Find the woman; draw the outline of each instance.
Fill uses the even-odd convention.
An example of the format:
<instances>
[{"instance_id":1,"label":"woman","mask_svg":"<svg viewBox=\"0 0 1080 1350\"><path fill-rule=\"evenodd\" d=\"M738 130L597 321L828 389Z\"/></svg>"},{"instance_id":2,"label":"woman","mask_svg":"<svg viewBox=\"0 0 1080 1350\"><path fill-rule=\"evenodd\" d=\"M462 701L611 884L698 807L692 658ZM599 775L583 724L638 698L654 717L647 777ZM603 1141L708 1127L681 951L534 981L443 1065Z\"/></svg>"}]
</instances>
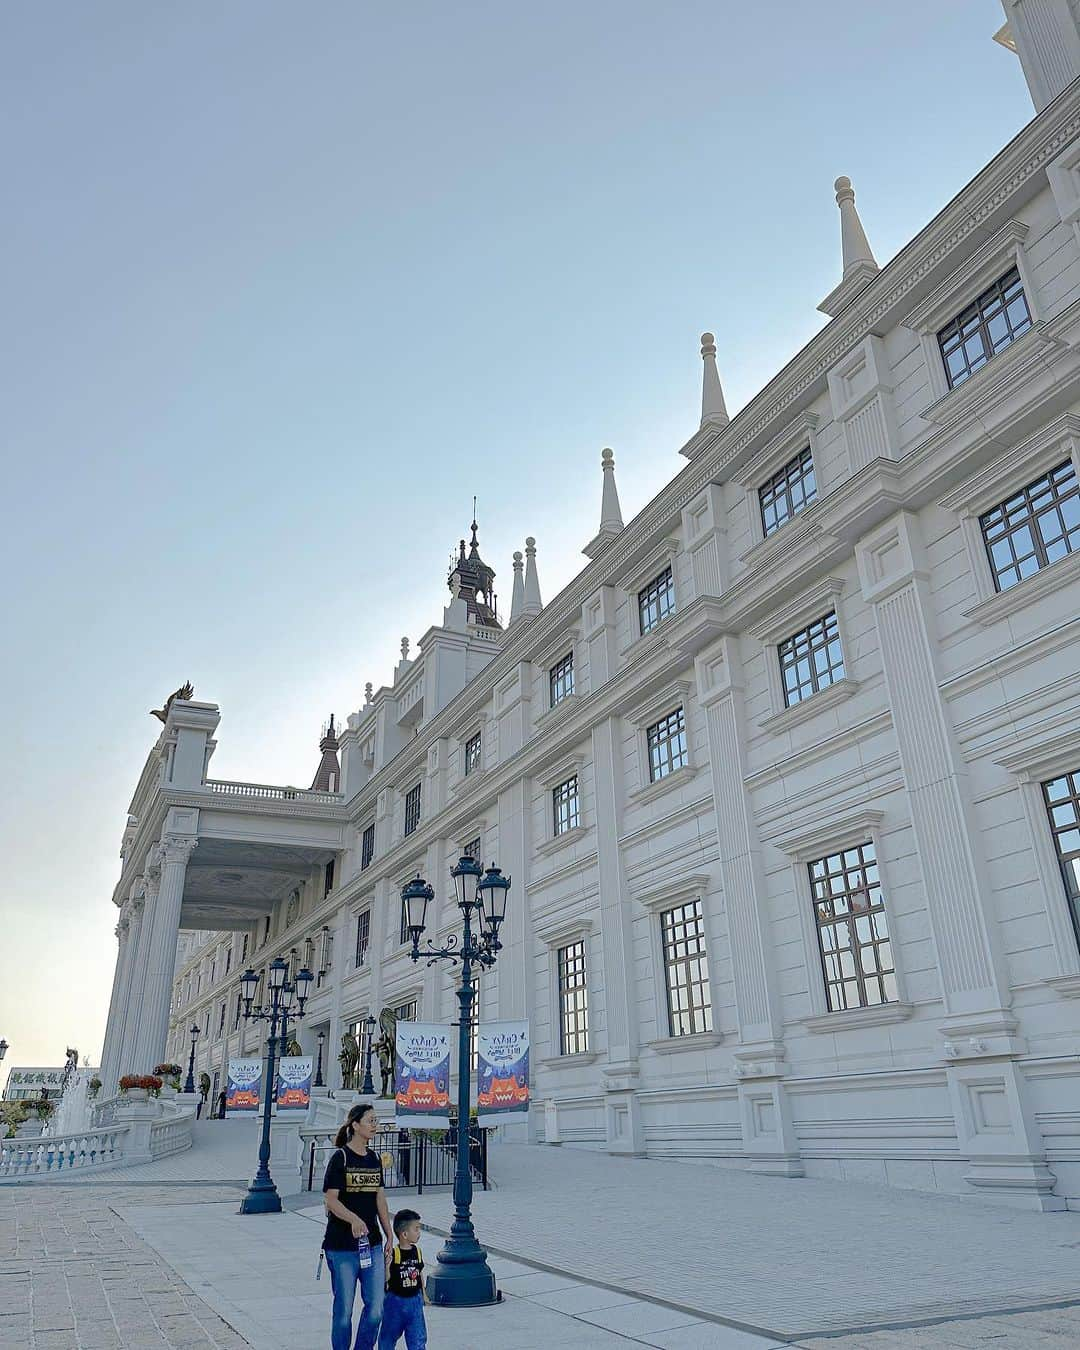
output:
<instances>
[{"instance_id":1,"label":"woman","mask_svg":"<svg viewBox=\"0 0 1080 1350\"><path fill-rule=\"evenodd\" d=\"M323 1247L331 1279L333 1294L331 1350L374 1350L381 1320L385 1277L383 1234L390 1250L394 1240L383 1184L383 1171L379 1155L370 1148L378 1124L372 1104L354 1105L335 1139L335 1150L329 1160L323 1182L324 1202L328 1218ZM361 1290L363 1311L352 1343L352 1319L357 1282ZM370 1246L370 1265L361 1265L360 1243L364 1238Z\"/></svg>"}]
</instances>

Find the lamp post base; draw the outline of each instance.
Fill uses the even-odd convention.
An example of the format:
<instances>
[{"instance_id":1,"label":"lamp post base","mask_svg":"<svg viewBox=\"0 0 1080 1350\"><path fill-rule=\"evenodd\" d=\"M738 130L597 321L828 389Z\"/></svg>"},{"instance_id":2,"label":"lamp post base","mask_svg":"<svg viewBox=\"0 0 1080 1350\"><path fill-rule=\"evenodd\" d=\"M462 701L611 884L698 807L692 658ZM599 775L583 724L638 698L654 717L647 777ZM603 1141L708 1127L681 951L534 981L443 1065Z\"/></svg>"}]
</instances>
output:
<instances>
[{"instance_id":1,"label":"lamp post base","mask_svg":"<svg viewBox=\"0 0 1080 1350\"><path fill-rule=\"evenodd\" d=\"M281 1213L283 1208L280 1197L273 1182L269 1186L252 1183L241 1204L239 1214L256 1214Z\"/></svg>"},{"instance_id":2,"label":"lamp post base","mask_svg":"<svg viewBox=\"0 0 1080 1350\"><path fill-rule=\"evenodd\" d=\"M462 1239L450 1237L437 1256L435 1266L425 1281L428 1297L432 1305L466 1307L489 1305L500 1301L501 1296L497 1290L494 1275L486 1261L486 1253L475 1239Z\"/></svg>"}]
</instances>

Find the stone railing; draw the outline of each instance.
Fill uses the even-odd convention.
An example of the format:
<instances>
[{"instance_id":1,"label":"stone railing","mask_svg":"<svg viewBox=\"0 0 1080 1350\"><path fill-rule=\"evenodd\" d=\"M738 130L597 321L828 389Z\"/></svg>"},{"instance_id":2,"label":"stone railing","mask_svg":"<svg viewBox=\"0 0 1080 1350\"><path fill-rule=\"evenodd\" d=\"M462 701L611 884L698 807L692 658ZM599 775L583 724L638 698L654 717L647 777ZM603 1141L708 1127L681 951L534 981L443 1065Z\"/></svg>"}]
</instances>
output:
<instances>
[{"instance_id":1,"label":"stone railing","mask_svg":"<svg viewBox=\"0 0 1080 1350\"><path fill-rule=\"evenodd\" d=\"M204 787L215 794L262 799L266 800L297 801L309 803L339 805L343 800L342 794L338 793L288 787L221 780L205 780Z\"/></svg>"},{"instance_id":2,"label":"stone railing","mask_svg":"<svg viewBox=\"0 0 1080 1350\"><path fill-rule=\"evenodd\" d=\"M116 1165L123 1157L128 1125L119 1125L110 1128L91 1130L52 1138L13 1138L0 1141L0 1177L31 1177L66 1174L77 1170Z\"/></svg>"},{"instance_id":3,"label":"stone railing","mask_svg":"<svg viewBox=\"0 0 1080 1350\"><path fill-rule=\"evenodd\" d=\"M192 1132L195 1118L194 1111L185 1111L152 1123L150 1133L150 1153L154 1159L189 1149L192 1144Z\"/></svg>"}]
</instances>

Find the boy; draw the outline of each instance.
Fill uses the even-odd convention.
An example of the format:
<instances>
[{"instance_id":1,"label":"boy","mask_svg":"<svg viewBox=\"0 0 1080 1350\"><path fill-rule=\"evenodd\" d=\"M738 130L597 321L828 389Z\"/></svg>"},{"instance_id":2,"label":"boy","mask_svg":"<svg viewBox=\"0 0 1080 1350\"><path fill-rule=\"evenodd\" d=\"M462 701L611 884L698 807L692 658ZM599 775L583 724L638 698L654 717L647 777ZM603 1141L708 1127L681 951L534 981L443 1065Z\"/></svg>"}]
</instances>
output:
<instances>
[{"instance_id":1,"label":"boy","mask_svg":"<svg viewBox=\"0 0 1080 1350\"><path fill-rule=\"evenodd\" d=\"M427 1342L424 1312L423 1259L418 1243L421 1227L419 1214L412 1210L402 1209L393 1216L393 1227L396 1243L387 1256L387 1280L378 1346L380 1350L393 1350L404 1333L406 1350L426 1350Z\"/></svg>"}]
</instances>

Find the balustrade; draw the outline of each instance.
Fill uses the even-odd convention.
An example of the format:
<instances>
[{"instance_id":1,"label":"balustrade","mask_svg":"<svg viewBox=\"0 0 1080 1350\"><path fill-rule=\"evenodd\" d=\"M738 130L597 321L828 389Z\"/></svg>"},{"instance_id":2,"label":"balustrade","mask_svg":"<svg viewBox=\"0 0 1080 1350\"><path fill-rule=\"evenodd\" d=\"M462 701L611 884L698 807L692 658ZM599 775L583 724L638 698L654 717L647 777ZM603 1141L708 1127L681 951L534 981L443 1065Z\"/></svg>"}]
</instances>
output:
<instances>
[{"instance_id":1,"label":"balustrade","mask_svg":"<svg viewBox=\"0 0 1080 1350\"><path fill-rule=\"evenodd\" d=\"M87 1131L53 1138L14 1138L0 1141L0 1176L32 1176L71 1171L115 1163L123 1157L123 1146L127 1126Z\"/></svg>"}]
</instances>

